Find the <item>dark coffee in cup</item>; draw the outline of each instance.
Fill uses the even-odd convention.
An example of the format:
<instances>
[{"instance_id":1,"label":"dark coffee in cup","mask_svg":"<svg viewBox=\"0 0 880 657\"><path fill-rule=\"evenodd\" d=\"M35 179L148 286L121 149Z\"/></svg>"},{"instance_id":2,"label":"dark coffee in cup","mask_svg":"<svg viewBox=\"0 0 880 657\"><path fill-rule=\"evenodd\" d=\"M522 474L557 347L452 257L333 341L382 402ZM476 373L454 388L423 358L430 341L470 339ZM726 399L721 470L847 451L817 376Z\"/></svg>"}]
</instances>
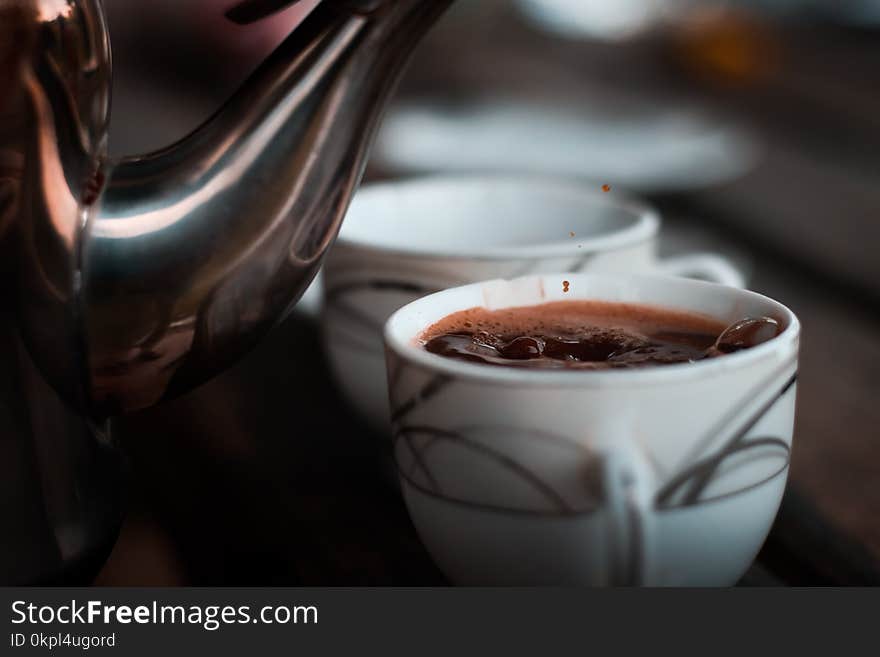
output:
<instances>
[{"instance_id":1,"label":"dark coffee in cup","mask_svg":"<svg viewBox=\"0 0 880 657\"><path fill-rule=\"evenodd\" d=\"M429 327L421 336L422 345L429 352L446 357L489 365L549 369L608 369L641 367L696 362L756 346L778 335L783 328L777 320L769 317L746 317L728 325L708 316L646 305L590 301L561 301L532 306L490 310L477 307L451 314Z\"/></svg>"}]
</instances>

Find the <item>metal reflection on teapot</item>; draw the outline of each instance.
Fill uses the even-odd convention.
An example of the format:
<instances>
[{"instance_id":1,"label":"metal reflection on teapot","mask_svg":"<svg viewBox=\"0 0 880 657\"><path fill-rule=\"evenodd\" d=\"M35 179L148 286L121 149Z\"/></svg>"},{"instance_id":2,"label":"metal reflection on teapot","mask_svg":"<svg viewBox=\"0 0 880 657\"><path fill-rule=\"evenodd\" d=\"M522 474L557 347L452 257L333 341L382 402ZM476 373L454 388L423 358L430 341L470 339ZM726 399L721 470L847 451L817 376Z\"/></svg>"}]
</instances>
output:
<instances>
[{"instance_id":1,"label":"metal reflection on teapot","mask_svg":"<svg viewBox=\"0 0 880 657\"><path fill-rule=\"evenodd\" d=\"M323 0L213 117L186 138L152 154L115 161L106 156L111 84L110 44L103 9L97 0L0 0L0 500L0 519L12 530L0 546L0 583L54 581L74 565L101 559L95 547L110 543L120 517L119 466L111 441L96 427L109 415L141 408L190 389L232 363L279 321L309 284L335 235L362 172L380 114L411 49L452 0ZM246 2L228 17L243 22L259 19L290 2Z\"/></svg>"}]
</instances>

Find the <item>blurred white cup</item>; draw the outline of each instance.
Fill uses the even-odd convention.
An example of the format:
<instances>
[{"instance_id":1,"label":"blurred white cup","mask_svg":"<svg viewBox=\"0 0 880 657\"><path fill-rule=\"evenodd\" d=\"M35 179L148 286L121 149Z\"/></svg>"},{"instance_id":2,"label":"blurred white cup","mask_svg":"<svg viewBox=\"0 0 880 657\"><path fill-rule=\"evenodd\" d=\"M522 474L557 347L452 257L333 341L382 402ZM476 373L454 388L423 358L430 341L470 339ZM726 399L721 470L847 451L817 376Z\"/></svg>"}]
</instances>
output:
<instances>
[{"instance_id":1,"label":"blurred white cup","mask_svg":"<svg viewBox=\"0 0 880 657\"><path fill-rule=\"evenodd\" d=\"M400 307L426 294L474 281L549 272L651 272L699 278L736 287L745 285L741 273L721 255L701 253L661 261L656 254L660 218L651 207L578 182L533 176L437 176L367 185L358 192L344 221L338 240L327 258L319 284L323 296L319 309L314 288L308 292L301 309L320 313L323 339L334 377L348 401L379 436L388 436L390 426L381 328L390 315Z\"/></svg>"}]
</instances>

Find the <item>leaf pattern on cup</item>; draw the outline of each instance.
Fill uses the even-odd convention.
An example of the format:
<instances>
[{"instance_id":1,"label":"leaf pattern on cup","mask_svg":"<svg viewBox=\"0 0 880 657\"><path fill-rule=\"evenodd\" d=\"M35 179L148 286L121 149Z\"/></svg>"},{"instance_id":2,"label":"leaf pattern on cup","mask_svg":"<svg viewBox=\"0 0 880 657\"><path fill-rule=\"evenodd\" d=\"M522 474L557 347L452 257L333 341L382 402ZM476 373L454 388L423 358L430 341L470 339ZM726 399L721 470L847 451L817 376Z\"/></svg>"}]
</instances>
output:
<instances>
[{"instance_id":1,"label":"leaf pattern on cup","mask_svg":"<svg viewBox=\"0 0 880 657\"><path fill-rule=\"evenodd\" d=\"M591 513L602 504L600 457L578 442L565 437L543 431L503 425L465 427L457 431L417 425L399 425L393 435L394 456L400 476L414 487L428 494L453 503L490 510L533 515L566 516ZM564 460L570 464L567 486L560 486L559 477L550 474L546 463L542 465L533 459L521 459L510 453L511 442L533 442L537 440L542 442L542 456L551 460ZM435 460L439 457L457 459L464 453L469 464L477 464L483 474L479 481L460 477L444 480L429 464L429 456ZM495 482L504 481L503 485L491 486L493 477ZM505 444L505 450L497 449L499 443Z\"/></svg>"},{"instance_id":2,"label":"leaf pattern on cup","mask_svg":"<svg viewBox=\"0 0 880 657\"><path fill-rule=\"evenodd\" d=\"M434 375L411 397L392 406L394 457L401 477L423 492L454 503L502 511L553 516L592 512L602 501L598 467L585 467L585 479L593 472L593 485L584 488L592 492L577 504L569 502L546 474L539 473L531 465L515 459L469 434L473 427L464 427L453 430L429 425L407 423L408 418L420 405L428 403L447 387L455 384L455 378L444 375ZM796 370L785 378L785 384L743 422L741 409L757 398L796 365L796 359L791 359L734 405L730 414L708 432L706 439L697 442L702 444L721 435L731 435L722 446L705 456L693 456L686 465L660 483L655 496L655 509L665 511L710 503L723 498L741 494L771 481L786 471L790 461L790 446L784 439L773 436L746 436L793 388L797 378ZM465 497L445 489L425 454L438 441L452 443L468 452L470 458L477 458L498 468L507 470L511 478L536 491L545 501L543 510ZM707 495L710 486L722 474L728 474L743 465L754 463L753 458L779 460L780 466L767 476L722 493ZM493 431L501 441L517 435L544 440L549 436L572 447L574 457L589 463L597 458L582 441L537 430L525 430L498 425L479 429ZM392 400L408 365L395 355L389 354L389 378ZM401 444L409 449L409 460L401 464Z\"/></svg>"},{"instance_id":3,"label":"leaf pattern on cup","mask_svg":"<svg viewBox=\"0 0 880 657\"><path fill-rule=\"evenodd\" d=\"M411 294L412 300L440 290L437 288L406 281L376 278L370 278L362 280L341 284L325 290L324 296L325 312L338 313L339 319L330 323L334 334L333 339L359 351L374 352L381 349L384 318L375 318L348 298L352 295L362 291Z\"/></svg>"},{"instance_id":4,"label":"leaf pattern on cup","mask_svg":"<svg viewBox=\"0 0 880 657\"><path fill-rule=\"evenodd\" d=\"M787 469L790 461L790 445L779 437L761 436L745 439L748 433L795 385L798 376L795 370L780 389L743 423L739 425L722 447L708 456L695 460L662 485L655 496L655 506L659 509L680 508L708 502L744 492L773 479ZM765 457L782 459L780 466L776 471L762 479L736 490L709 497L705 493L711 482L717 477L722 466L734 457L760 450ZM754 398L767 388L766 384L751 392L744 401ZM748 460L741 460L738 465L749 464ZM794 363L789 363L784 369L790 368ZM717 435L718 429L713 429L712 434ZM774 381L779 374L774 373Z\"/></svg>"}]
</instances>

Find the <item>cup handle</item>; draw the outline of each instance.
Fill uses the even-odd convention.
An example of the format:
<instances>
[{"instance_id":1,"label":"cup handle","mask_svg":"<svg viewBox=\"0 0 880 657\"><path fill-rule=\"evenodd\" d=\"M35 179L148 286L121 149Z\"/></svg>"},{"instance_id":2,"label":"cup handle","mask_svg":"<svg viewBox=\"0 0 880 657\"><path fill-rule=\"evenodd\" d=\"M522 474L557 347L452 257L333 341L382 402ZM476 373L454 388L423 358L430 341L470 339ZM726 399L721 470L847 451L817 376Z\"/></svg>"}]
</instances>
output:
<instances>
[{"instance_id":1,"label":"cup handle","mask_svg":"<svg viewBox=\"0 0 880 657\"><path fill-rule=\"evenodd\" d=\"M745 288L746 283L743 273L725 257L714 253L695 253L662 260L658 265L660 271L670 275L695 278L738 288Z\"/></svg>"},{"instance_id":2,"label":"cup handle","mask_svg":"<svg viewBox=\"0 0 880 657\"><path fill-rule=\"evenodd\" d=\"M613 586L649 586L655 584L654 567L656 546L654 524L654 492L653 471L640 447L624 440L620 444L603 449L601 460L604 502L608 524L608 540L609 572L608 583Z\"/></svg>"}]
</instances>

